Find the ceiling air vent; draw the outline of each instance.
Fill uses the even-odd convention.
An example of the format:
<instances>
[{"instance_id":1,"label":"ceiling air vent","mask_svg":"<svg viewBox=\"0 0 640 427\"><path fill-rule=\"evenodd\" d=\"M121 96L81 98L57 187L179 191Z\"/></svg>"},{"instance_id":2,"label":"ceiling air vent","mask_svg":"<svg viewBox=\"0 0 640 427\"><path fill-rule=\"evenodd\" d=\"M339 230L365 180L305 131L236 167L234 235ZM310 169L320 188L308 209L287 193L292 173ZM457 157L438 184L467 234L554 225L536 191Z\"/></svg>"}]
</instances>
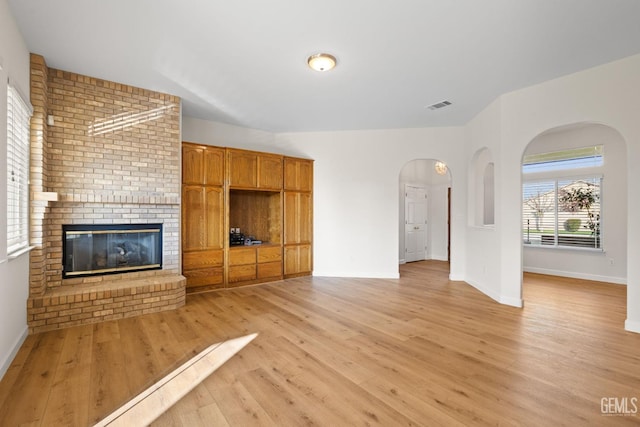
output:
<instances>
[{"instance_id":1,"label":"ceiling air vent","mask_svg":"<svg viewBox=\"0 0 640 427\"><path fill-rule=\"evenodd\" d=\"M433 110L435 110L443 108L452 104L451 102L444 100L446 101L442 101L429 106L428 105L428 109Z\"/></svg>"}]
</instances>

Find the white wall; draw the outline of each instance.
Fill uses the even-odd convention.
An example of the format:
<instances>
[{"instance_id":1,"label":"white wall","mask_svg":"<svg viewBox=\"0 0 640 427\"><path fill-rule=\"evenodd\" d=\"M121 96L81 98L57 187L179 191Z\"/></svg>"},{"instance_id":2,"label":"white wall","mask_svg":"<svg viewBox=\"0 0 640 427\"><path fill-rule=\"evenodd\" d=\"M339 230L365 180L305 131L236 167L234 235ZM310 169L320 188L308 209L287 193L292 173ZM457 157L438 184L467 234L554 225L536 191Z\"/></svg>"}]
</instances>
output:
<instances>
[{"instance_id":1,"label":"white wall","mask_svg":"<svg viewBox=\"0 0 640 427\"><path fill-rule=\"evenodd\" d=\"M447 260L447 251L448 239L447 224L448 198L447 191L450 186L450 173L439 175L435 172L434 166L437 160L415 159L404 165L400 173L399 184L399 222L398 226L399 236L398 253L400 263L404 263L405 247L405 225L404 221L405 211L405 198L403 197L406 185L415 185L425 187L427 194L427 246L426 259Z\"/></svg>"},{"instance_id":2,"label":"white wall","mask_svg":"<svg viewBox=\"0 0 640 427\"><path fill-rule=\"evenodd\" d=\"M513 179L513 171L509 176L509 171L502 159L502 103L499 98L486 108L465 127L467 163L470 171L468 183L469 187L467 221L467 247L465 276L464 280L494 299L502 303L519 307L522 303L520 287L520 261L515 267L504 262L505 253L502 246L503 222L505 215L503 208L501 187L507 182ZM484 203L484 184L483 180L485 167L490 162L494 163L494 207L494 225L488 226L483 225ZM516 280L511 289L506 289L505 283ZM520 170L518 166L515 171L519 177Z\"/></svg>"},{"instance_id":3,"label":"white wall","mask_svg":"<svg viewBox=\"0 0 640 427\"><path fill-rule=\"evenodd\" d=\"M567 148L575 148L599 145L604 145L604 164L600 172L603 176L601 225L604 251L591 251L525 246L523 250L523 267L525 271L626 284L627 266L627 217L626 146L620 134L611 128L601 125L590 124L577 127L573 126L544 133L536 137L526 148L526 154L533 154L557 151Z\"/></svg>"},{"instance_id":4,"label":"white wall","mask_svg":"<svg viewBox=\"0 0 640 427\"><path fill-rule=\"evenodd\" d=\"M275 135L269 132L241 127L222 123L187 117L182 117L182 139L185 141L208 145L237 148L268 152L273 150L274 145ZM294 147L285 154L294 156L300 154Z\"/></svg>"},{"instance_id":5,"label":"white wall","mask_svg":"<svg viewBox=\"0 0 640 427\"><path fill-rule=\"evenodd\" d=\"M418 129L280 134L275 138L279 144L291 144L304 149L307 156L315 159L314 216L314 274L323 276L398 277L399 212L398 205L399 196L398 179L401 170L409 160L427 158L443 160L450 168L452 179L452 212L451 277L464 277L464 214L466 207L464 149L462 128Z\"/></svg>"},{"instance_id":6,"label":"white wall","mask_svg":"<svg viewBox=\"0 0 640 427\"><path fill-rule=\"evenodd\" d=\"M6 0L0 0L0 69L0 127L0 212L4 212L0 217L0 378L3 376L25 337L27 333L26 312L26 302L28 295L28 254L24 254L15 259L7 260L6 212L7 208L6 182L7 122L7 88L6 83L8 77L18 87L26 97L29 93L29 54Z\"/></svg>"}]
</instances>

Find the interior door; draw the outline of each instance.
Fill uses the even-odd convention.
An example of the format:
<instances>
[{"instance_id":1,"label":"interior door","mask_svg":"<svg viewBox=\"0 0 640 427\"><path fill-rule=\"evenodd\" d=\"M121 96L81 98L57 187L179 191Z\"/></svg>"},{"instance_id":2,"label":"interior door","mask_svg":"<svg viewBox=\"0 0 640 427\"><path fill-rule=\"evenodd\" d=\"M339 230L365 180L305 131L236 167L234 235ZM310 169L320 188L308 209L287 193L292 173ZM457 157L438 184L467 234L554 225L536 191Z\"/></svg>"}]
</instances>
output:
<instances>
[{"instance_id":1,"label":"interior door","mask_svg":"<svg viewBox=\"0 0 640 427\"><path fill-rule=\"evenodd\" d=\"M426 259L427 225L427 199L426 188L417 186L406 185L405 190L405 262L411 262Z\"/></svg>"}]
</instances>

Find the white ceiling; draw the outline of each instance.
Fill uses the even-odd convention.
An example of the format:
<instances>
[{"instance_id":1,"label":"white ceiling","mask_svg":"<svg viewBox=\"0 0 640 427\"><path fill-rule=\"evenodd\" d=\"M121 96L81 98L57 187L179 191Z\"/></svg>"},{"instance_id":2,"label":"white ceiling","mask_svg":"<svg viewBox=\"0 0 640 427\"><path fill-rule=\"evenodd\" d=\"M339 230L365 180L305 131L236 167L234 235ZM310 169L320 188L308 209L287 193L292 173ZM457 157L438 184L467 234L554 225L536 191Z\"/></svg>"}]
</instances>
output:
<instances>
[{"instance_id":1,"label":"white ceiling","mask_svg":"<svg viewBox=\"0 0 640 427\"><path fill-rule=\"evenodd\" d=\"M501 94L640 52L640 0L278 0L8 0L30 51L43 55L51 67L182 96L185 115L276 132L420 127L464 124ZM329 73L317 73L306 67L307 56L323 50L337 56L338 66ZM434 112L425 107L443 100L452 101L452 105Z\"/></svg>"}]
</instances>

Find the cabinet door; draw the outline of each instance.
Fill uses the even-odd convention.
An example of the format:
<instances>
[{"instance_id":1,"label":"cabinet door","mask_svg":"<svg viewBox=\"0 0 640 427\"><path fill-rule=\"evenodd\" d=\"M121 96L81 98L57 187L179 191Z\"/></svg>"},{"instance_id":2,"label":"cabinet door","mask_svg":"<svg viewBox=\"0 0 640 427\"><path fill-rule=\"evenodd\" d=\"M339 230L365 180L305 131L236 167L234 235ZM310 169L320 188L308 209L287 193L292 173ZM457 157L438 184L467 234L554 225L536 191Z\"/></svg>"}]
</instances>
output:
<instances>
[{"instance_id":1,"label":"cabinet door","mask_svg":"<svg viewBox=\"0 0 640 427\"><path fill-rule=\"evenodd\" d=\"M285 259L284 264L284 272L285 276L307 274L311 272L312 268L312 258L311 245L296 245L292 246L284 247L284 255Z\"/></svg>"},{"instance_id":2,"label":"cabinet door","mask_svg":"<svg viewBox=\"0 0 640 427\"><path fill-rule=\"evenodd\" d=\"M182 148L182 170L183 176L182 180L183 184L217 185L221 186L224 182L224 149L216 147L211 147L198 145L187 143L183 143Z\"/></svg>"},{"instance_id":3,"label":"cabinet door","mask_svg":"<svg viewBox=\"0 0 640 427\"><path fill-rule=\"evenodd\" d=\"M313 161L311 160L284 157L284 190L305 191L312 191L313 185Z\"/></svg>"},{"instance_id":4,"label":"cabinet door","mask_svg":"<svg viewBox=\"0 0 640 427\"><path fill-rule=\"evenodd\" d=\"M211 187L191 185L192 186L183 186L182 215L183 231L183 251L199 250L206 249L221 249L223 246L223 191L221 187Z\"/></svg>"},{"instance_id":5,"label":"cabinet door","mask_svg":"<svg viewBox=\"0 0 640 427\"><path fill-rule=\"evenodd\" d=\"M224 244L223 224L224 192L222 187L203 187L205 203L205 219L201 226L205 231L205 237L204 246L208 249L222 249Z\"/></svg>"},{"instance_id":6,"label":"cabinet door","mask_svg":"<svg viewBox=\"0 0 640 427\"><path fill-rule=\"evenodd\" d=\"M206 208L204 187L200 186L190 186L184 185L182 193L182 245L183 251L197 250L205 248L205 234L206 230L204 227L206 215Z\"/></svg>"},{"instance_id":7,"label":"cabinet door","mask_svg":"<svg viewBox=\"0 0 640 427\"><path fill-rule=\"evenodd\" d=\"M204 147L190 144L182 144L182 184L204 184Z\"/></svg>"},{"instance_id":8,"label":"cabinet door","mask_svg":"<svg viewBox=\"0 0 640 427\"><path fill-rule=\"evenodd\" d=\"M283 183L283 160L282 156L258 155L258 187L262 189L282 189Z\"/></svg>"},{"instance_id":9,"label":"cabinet door","mask_svg":"<svg viewBox=\"0 0 640 427\"><path fill-rule=\"evenodd\" d=\"M310 193L288 192L284 192L284 227L285 233L284 240L285 244L291 244L310 243L312 240L312 201Z\"/></svg>"},{"instance_id":10,"label":"cabinet door","mask_svg":"<svg viewBox=\"0 0 640 427\"><path fill-rule=\"evenodd\" d=\"M216 147L206 147L204 154L204 184L211 185L222 186L224 183L224 165L225 153L224 149Z\"/></svg>"},{"instance_id":11,"label":"cabinet door","mask_svg":"<svg viewBox=\"0 0 640 427\"><path fill-rule=\"evenodd\" d=\"M249 188L257 188L258 181L257 174L257 167L258 161L256 153L239 150L228 149L229 182L230 186Z\"/></svg>"}]
</instances>

